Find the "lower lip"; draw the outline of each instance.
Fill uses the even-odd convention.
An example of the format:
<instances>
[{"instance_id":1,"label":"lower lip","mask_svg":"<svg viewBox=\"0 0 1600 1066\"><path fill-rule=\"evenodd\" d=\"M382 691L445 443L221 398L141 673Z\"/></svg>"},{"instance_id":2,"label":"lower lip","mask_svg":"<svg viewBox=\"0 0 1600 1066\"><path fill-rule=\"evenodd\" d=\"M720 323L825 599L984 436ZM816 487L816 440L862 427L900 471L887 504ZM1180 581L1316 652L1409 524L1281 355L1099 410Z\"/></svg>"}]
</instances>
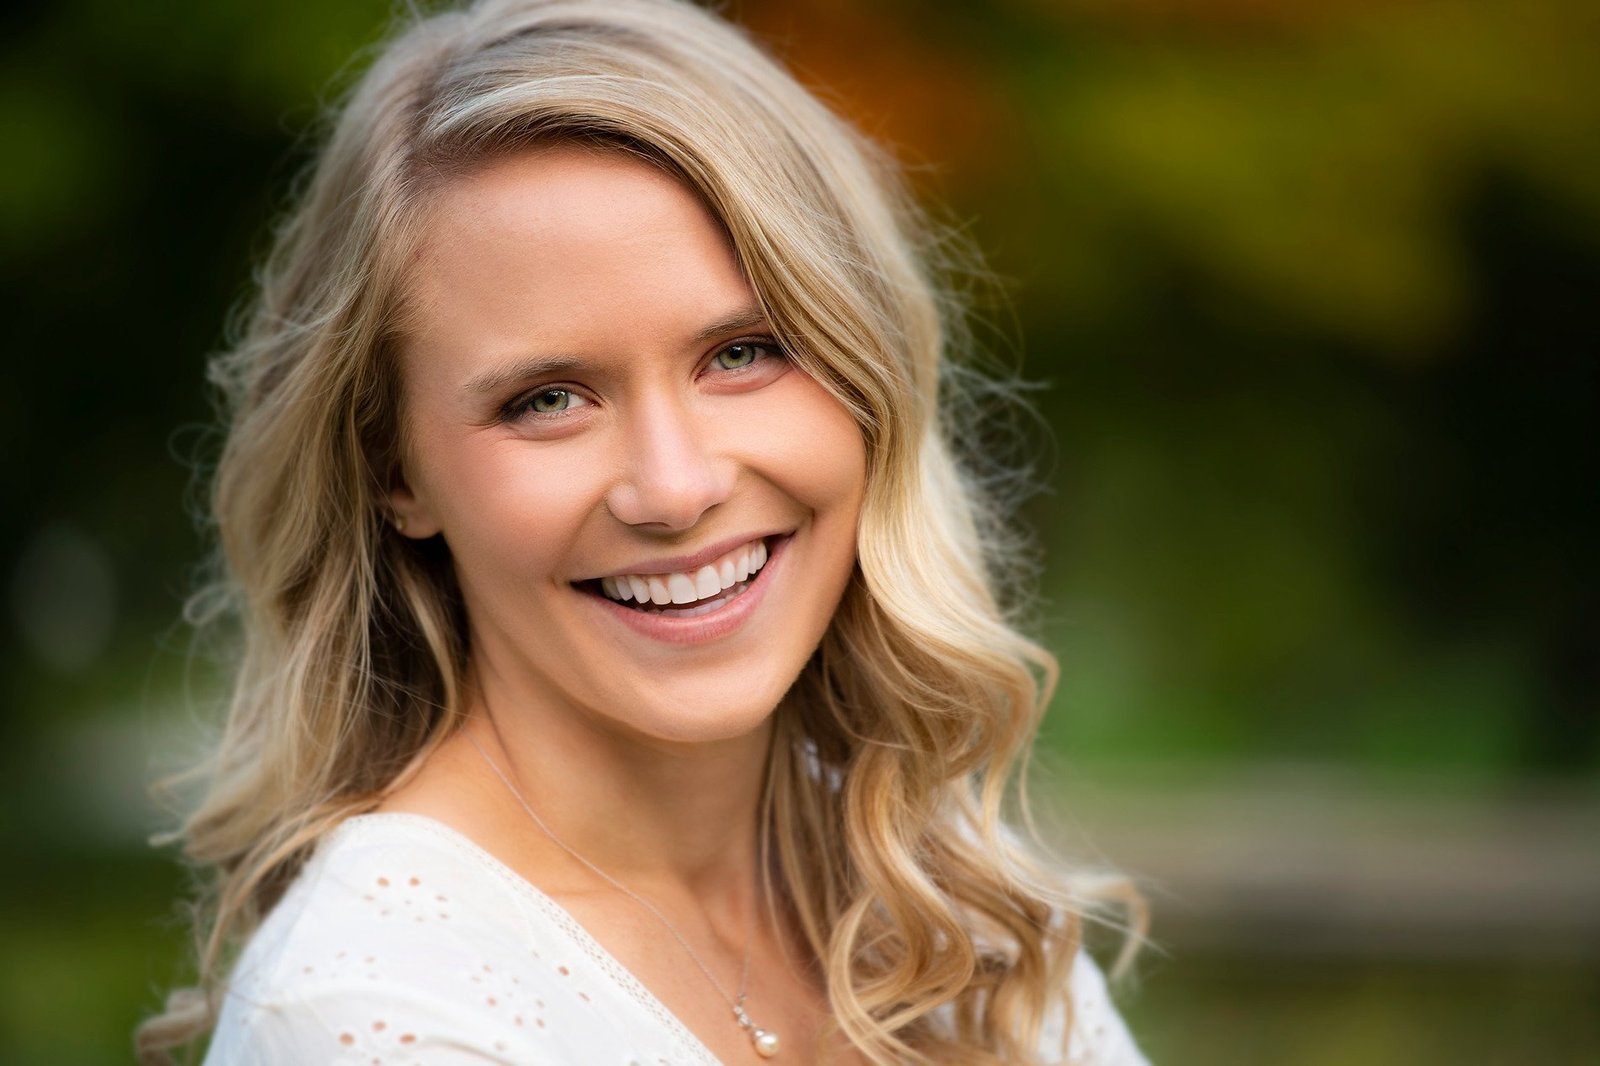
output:
<instances>
[{"instance_id":1,"label":"lower lip","mask_svg":"<svg viewBox=\"0 0 1600 1066\"><path fill-rule=\"evenodd\" d=\"M601 596L586 592L578 593L637 633L665 643L680 644L699 644L713 642L735 633L757 609L781 563L791 536L784 536L770 540L768 561L743 591L717 610L691 617L677 618L667 614L642 611L627 607Z\"/></svg>"}]
</instances>

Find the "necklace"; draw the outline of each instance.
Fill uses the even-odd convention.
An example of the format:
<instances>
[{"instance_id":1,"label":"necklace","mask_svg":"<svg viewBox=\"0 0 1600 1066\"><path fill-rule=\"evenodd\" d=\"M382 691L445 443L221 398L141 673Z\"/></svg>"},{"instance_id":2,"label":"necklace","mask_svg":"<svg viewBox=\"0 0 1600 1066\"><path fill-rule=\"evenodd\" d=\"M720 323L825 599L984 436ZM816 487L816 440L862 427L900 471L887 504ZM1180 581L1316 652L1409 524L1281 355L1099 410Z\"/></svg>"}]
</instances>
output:
<instances>
[{"instance_id":1,"label":"necklace","mask_svg":"<svg viewBox=\"0 0 1600 1066\"><path fill-rule=\"evenodd\" d=\"M650 901L615 879L563 841L550 829L517 788L469 732L466 737L495 775L502 782L540 830L556 845L607 883L647 910L664 925L723 1000L727 1002L737 1023L748 1035L756 1052L763 1058L771 1058L779 1054L780 1044L778 1035L755 1025L744 1010L747 988L752 937L748 931L738 994L731 997L670 920Z\"/></svg>"}]
</instances>

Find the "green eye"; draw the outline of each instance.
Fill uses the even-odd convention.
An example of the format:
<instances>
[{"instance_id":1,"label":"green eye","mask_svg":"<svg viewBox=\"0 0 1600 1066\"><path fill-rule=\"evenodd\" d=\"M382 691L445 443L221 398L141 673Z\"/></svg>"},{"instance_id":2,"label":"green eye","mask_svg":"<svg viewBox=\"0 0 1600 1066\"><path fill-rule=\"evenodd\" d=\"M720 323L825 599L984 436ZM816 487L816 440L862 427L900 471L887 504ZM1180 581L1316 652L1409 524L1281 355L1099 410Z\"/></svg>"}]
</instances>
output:
<instances>
[{"instance_id":1,"label":"green eye","mask_svg":"<svg viewBox=\"0 0 1600 1066\"><path fill-rule=\"evenodd\" d=\"M752 364L756 359L761 346L750 344L733 344L716 354L714 361L720 368L728 370L742 369Z\"/></svg>"},{"instance_id":2,"label":"green eye","mask_svg":"<svg viewBox=\"0 0 1600 1066\"><path fill-rule=\"evenodd\" d=\"M572 394L566 389L552 389L533 396L528 403L529 409L537 413L556 413L566 410L571 404Z\"/></svg>"}]
</instances>

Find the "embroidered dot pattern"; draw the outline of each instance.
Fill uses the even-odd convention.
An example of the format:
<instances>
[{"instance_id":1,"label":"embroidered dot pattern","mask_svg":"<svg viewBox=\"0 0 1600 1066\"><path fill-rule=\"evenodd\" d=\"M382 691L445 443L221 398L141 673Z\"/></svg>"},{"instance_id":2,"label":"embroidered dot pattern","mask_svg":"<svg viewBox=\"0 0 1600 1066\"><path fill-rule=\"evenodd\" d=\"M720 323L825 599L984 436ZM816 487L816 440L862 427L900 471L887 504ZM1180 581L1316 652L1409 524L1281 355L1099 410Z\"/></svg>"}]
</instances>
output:
<instances>
[{"instance_id":1,"label":"embroidered dot pattern","mask_svg":"<svg viewBox=\"0 0 1600 1066\"><path fill-rule=\"evenodd\" d=\"M362 900L374 906L379 917L420 923L451 920L450 898L445 893L419 891L424 887L421 876L413 874L400 879L384 874L373 879L373 890L362 894Z\"/></svg>"},{"instance_id":2,"label":"embroidered dot pattern","mask_svg":"<svg viewBox=\"0 0 1600 1066\"><path fill-rule=\"evenodd\" d=\"M562 909L463 837L433 822L405 814L353 817L327 838L242 957L217 1027L216 1046L243 1050L267 1008L294 1041L282 1061L331 1063L335 1066L427 1066L435 1048L468 1049L489 1063L588 1061L636 1066L715 1066L716 1060L700 1041ZM1126 1036L1095 973L1076 1008L1072 1046L1088 1054L1069 1060L1087 1066L1147 1066ZM313 993L314 1009L296 1010Z\"/></svg>"}]
</instances>

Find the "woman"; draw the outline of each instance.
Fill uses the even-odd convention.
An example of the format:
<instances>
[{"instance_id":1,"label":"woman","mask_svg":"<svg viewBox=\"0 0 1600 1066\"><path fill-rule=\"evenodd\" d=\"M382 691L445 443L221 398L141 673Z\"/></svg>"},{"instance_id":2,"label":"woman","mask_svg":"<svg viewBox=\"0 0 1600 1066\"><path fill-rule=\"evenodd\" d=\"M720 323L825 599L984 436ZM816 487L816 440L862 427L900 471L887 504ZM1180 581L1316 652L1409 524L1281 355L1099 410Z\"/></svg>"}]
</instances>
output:
<instances>
[{"instance_id":1,"label":"woman","mask_svg":"<svg viewBox=\"0 0 1600 1066\"><path fill-rule=\"evenodd\" d=\"M246 335L216 366L233 417L213 496L225 572L215 610L238 617L242 644L232 706L201 803L180 832L192 859L215 874L201 958L202 994L179 995L140 1032L148 1060L215 1027L208 1063L273 1063L1058 1062L1142 1063L1078 945L1093 896L1051 877L1000 825L1006 782L1030 743L1054 662L1008 625L990 587L1005 564L973 483L953 459L941 387L955 315L931 280L931 240L885 162L730 26L679 0L491 0L414 22L387 45L345 105L268 263Z\"/></svg>"}]
</instances>

